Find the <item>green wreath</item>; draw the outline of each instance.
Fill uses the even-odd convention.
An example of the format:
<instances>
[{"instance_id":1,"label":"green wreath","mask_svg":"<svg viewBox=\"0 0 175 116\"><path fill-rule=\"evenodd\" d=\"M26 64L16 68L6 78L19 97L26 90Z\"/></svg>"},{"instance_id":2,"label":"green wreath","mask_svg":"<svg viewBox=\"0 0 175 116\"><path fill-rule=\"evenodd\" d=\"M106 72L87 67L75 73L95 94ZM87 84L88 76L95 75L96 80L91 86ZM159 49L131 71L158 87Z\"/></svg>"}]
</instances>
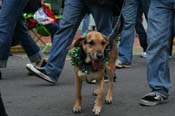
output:
<instances>
[{"instance_id":1,"label":"green wreath","mask_svg":"<svg viewBox=\"0 0 175 116\"><path fill-rule=\"evenodd\" d=\"M81 45L76 45L78 46L74 47L74 49L69 52L69 56L71 57L71 63L73 66L77 66L83 73L87 75L88 74L90 74L93 70L92 62L88 63L85 62L85 60L86 54L85 54ZM109 64L109 59L110 51L111 51L110 47L107 47L104 52L104 57L105 57L103 61L105 64Z\"/></svg>"}]
</instances>

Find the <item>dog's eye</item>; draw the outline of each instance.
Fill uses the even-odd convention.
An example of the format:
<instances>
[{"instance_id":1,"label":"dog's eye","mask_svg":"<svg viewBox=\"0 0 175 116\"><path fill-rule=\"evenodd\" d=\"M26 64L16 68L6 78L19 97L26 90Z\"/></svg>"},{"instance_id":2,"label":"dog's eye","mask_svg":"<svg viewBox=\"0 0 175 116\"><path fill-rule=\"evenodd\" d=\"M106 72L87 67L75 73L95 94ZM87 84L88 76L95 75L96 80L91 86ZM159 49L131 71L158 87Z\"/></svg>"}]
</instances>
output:
<instances>
[{"instance_id":1,"label":"dog's eye","mask_svg":"<svg viewBox=\"0 0 175 116\"><path fill-rule=\"evenodd\" d=\"M89 42L87 43L92 46L96 44L95 43L93 40Z\"/></svg>"},{"instance_id":2,"label":"dog's eye","mask_svg":"<svg viewBox=\"0 0 175 116\"><path fill-rule=\"evenodd\" d=\"M87 44L87 41L85 39L84 44Z\"/></svg>"},{"instance_id":3,"label":"dog's eye","mask_svg":"<svg viewBox=\"0 0 175 116\"><path fill-rule=\"evenodd\" d=\"M103 40L101 44L104 45L107 43L104 41Z\"/></svg>"}]
</instances>

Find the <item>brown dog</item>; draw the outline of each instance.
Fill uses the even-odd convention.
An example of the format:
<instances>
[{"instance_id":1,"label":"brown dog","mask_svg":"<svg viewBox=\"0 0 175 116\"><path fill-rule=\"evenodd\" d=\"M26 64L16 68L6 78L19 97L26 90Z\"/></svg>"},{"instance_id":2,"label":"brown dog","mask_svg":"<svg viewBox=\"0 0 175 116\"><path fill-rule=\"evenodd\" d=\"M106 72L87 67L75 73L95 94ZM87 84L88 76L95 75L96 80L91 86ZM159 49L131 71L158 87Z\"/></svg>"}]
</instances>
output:
<instances>
[{"instance_id":1,"label":"brown dog","mask_svg":"<svg viewBox=\"0 0 175 116\"><path fill-rule=\"evenodd\" d=\"M75 51L76 46L79 46L79 52L82 52L80 53L79 54L81 63L74 62L75 79L76 95L76 99L75 103L73 107L73 113L77 113L81 112L81 97L82 99L81 92L82 80L87 80L89 81L94 79L97 80L98 88L93 93L97 95L94 106L93 111L95 115L99 115L101 111L102 106L103 102L104 84L104 69L106 68L108 75L109 79L109 83L107 95L105 99L106 104L111 104L112 102L113 88L113 80L115 67L115 63L117 56L117 43L112 43L112 46L109 46L109 39L105 36L98 32L94 31L88 33L86 37L82 37L77 40L72 42L72 44L70 48ZM85 70L83 73L83 68L89 71L89 73L88 74ZM110 48L109 52L105 49L109 49ZM75 61L75 58L71 59ZM104 59L109 59L107 60ZM83 67L88 67L86 68Z\"/></svg>"}]
</instances>

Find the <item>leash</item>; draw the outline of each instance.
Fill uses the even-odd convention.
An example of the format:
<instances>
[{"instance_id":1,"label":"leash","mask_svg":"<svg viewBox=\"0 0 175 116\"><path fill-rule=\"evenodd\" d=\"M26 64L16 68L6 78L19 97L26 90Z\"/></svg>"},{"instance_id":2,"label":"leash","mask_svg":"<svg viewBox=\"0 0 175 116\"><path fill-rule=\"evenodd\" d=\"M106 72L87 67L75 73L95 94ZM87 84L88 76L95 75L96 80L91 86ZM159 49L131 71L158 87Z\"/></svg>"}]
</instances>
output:
<instances>
[{"instance_id":1,"label":"leash","mask_svg":"<svg viewBox=\"0 0 175 116\"><path fill-rule=\"evenodd\" d=\"M110 41L110 43L117 42L120 40L118 36L121 32L123 28L124 22L124 18L122 14L122 10L125 4L125 0L123 0L123 4L121 8L121 11L118 17L118 20L115 25L111 33L110 33L108 37Z\"/></svg>"}]
</instances>

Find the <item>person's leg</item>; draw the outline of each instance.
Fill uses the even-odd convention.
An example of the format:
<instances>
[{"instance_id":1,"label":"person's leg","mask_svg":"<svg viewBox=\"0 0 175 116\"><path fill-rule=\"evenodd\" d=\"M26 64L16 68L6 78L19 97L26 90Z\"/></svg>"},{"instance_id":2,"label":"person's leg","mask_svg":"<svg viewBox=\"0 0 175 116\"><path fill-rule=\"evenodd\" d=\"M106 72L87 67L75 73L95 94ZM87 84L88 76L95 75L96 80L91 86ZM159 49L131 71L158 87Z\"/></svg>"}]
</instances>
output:
<instances>
[{"instance_id":1,"label":"person's leg","mask_svg":"<svg viewBox=\"0 0 175 116\"><path fill-rule=\"evenodd\" d=\"M173 31L172 32L169 42L170 42L169 45L170 45L169 50L169 58L171 58L172 57L173 47L174 36L174 32ZM174 24L173 23L172 30L173 30L174 27L173 28Z\"/></svg>"},{"instance_id":2,"label":"person's leg","mask_svg":"<svg viewBox=\"0 0 175 116\"><path fill-rule=\"evenodd\" d=\"M82 28L82 35L86 35L88 32L89 25L90 21L90 15L88 14L86 14L83 19Z\"/></svg>"},{"instance_id":3,"label":"person's leg","mask_svg":"<svg viewBox=\"0 0 175 116\"><path fill-rule=\"evenodd\" d=\"M28 1L18 0L20 1L12 0L3 0L3 4L0 14L0 68L2 68L6 67L7 61L9 54L10 47L11 43L14 30L14 29L19 18L23 12L23 8L24 8L27 2Z\"/></svg>"},{"instance_id":4,"label":"person's leg","mask_svg":"<svg viewBox=\"0 0 175 116\"><path fill-rule=\"evenodd\" d=\"M175 35L175 31L174 33L175 29L174 31L175 25L175 17L173 15L173 19L172 30L171 37L169 41L170 41L170 45L169 54L169 58L173 57L172 56L173 50L173 43Z\"/></svg>"},{"instance_id":5,"label":"person's leg","mask_svg":"<svg viewBox=\"0 0 175 116\"><path fill-rule=\"evenodd\" d=\"M125 1L125 4L123 10L122 9L123 15L125 20L123 30L121 33L121 37L119 45L119 54L117 62L119 63L120 64L124 64L126 65L125 66L129 66L132 62L133 47L135 31L135 22L137 13L138 1L136 0L127 0L129 1ZM116 63L117 65L115 66L117 66L119 65ZM124 66L124 65L121 65L123 66Z\"/></svg>"},{"instance_id":6,"label":"person's leg","mask_svg":"<svg viewBox=\"0 0 175 116\"><path fill-rule=\"evenodd\" d=\"M64 66L65 60L68 50L68 48L67 48L70 44L75 34L80 23L86 12L86 10L84 6L81 1L82 0L65 0L64 10L62 19L60 21L59 29L58 29L53 38L52 47L48 61L47 65L45 66L45 70L49 76L50 77L55 80L57 80L58 79L60 74L62 71Z\"/></svg>"},{"instance_id":7,"label":"person's leg","mask_svg":"<svg viewBox=\"0 0 175 116\"><path fill-rule=\"evenodd\" d=\"M52 39L54 35L59 28L59 22L57 23L51 23L44 26L47 28L51 35L51 39Z\"/></svg>"},{"instance_id":8,"label":"person's leg","mask_svg":"<svg viewBox=\"0 0 175 116\"><path fill-rule=\"evenodd\" d=\"M152 105L156 105L165 101L167 101L168 93L168 91L171 85L170 80L170 75L168 63L168 62L169 40L171 35L171 26L173 22L173 4L175 4L175 2L173 3L172 3L168 0L152 0L151 3L149 12L148 17L148 30L147 34L148 38L147 59L147 75L148 83L153 93L148 94L143 97L141 101L141 104L150 106Z\"/></svg>"},{"instance_id":9,"label":"person's leg","mask_svg":"<svg viewBox=\"0 0 175 116\"><path fill-rule=\"evenodd\" d=\"M42 54L39 47L36 43L31 37L28 32L25 26L24 27L24 22L22 17L21 15L21 19L19 19L17 23L15 28L15 32L13 36L13 40L15 41L16 39L23 48L28 56L28 57L32 63L34 63L39 62L42 58Z\"/></svg>"},{"instance_id":10,"label":"person's leg","mask_svg":"<svg viewBox=\"0 0 175 116\"><path fill-rule=\"evenodd\" d=\"M97 29L97 31L101 32L102 33L107 36L112 32L112 25L113 27L112 23L113 19L113 15L112 11L109 7L101 6L90 6L90 9L96 25Z\"/></svg>"},{"instance_id":11,"label":"person's leg","mask_svg":"<svg viewBox=\"0 0 175 116\"><path fill-rule=\"evenodd\" d=\"M142 23L143 21L143 16L142 18L143 14L143 10L140 5L138 8L137 14L135 27L136 31L136 33L137 33L139 38L140 44L143 50L143 52L146 52L147 46L147 37L146 32L144 28Z\"/></svg>"},{"instance_id":12,"label":"person's leg","mask_svg":"<svg viewBox=\"0 0 175 116\"><path fill-rule=\"evenodd\" d=\"M8 116L5 110L5 109L1 96L1 92L0 95L0 116Z\"/></svg>"}]
</instances>

